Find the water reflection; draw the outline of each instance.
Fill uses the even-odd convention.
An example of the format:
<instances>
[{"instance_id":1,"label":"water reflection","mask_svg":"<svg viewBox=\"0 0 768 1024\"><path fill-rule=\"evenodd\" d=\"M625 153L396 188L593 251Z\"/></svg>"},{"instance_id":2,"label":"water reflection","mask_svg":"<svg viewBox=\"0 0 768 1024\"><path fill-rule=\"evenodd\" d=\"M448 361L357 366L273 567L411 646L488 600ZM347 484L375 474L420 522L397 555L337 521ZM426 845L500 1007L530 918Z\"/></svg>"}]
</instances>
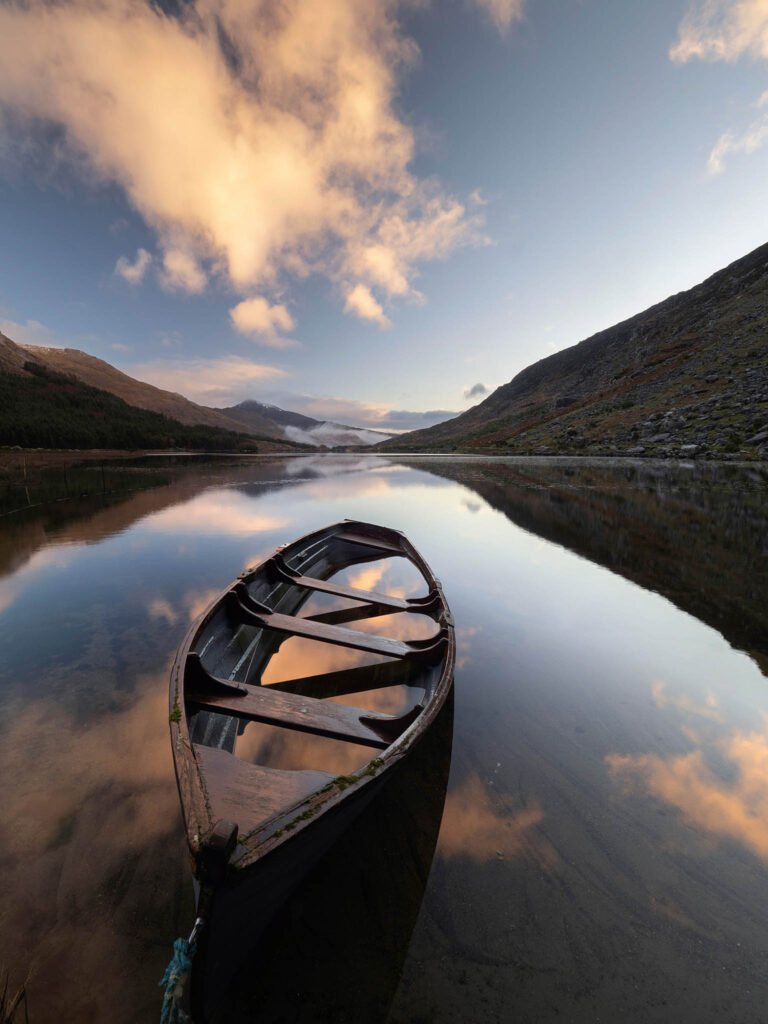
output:
<instances>
[{"instance_id":1,"label":"water reflection","mask_svg":"<svg viewBox=\"0 0 768 1024\"><path fill-rule=\"evenodd\" d=\"M190 903L177 866L184 850L179 840L179 814L165 727L164 673L137 680L136 692L120 709L86 724L51 700L6 704L0 758L5 826L2 839L3 901L0 960L15 979L28 976L32 1021L115 1020L115 1003L153 1009L153 987L163 959L160 936L180 925ZM129 973L116 965L130 963Z\"/></svg>"},{"instance_id":2,"label":"water reflection","mask_svg":"<svg viewBox=\"0 0 768 1024\"><path fill-rule=\"evenodd\" d=\"M261 952L263 970L240 980L232 996L232 1021L508 1021L760 1021L768 942L763 902L768 880L768 691L768 508L765 472L733 466L578 465L478 459L313 458L152 462L106 469L107 488L98 489L99 471L26 481L30 499L62 496L0 523L0 753L7 826L0 838L0 958L16 984L31 966L31 1021L156 1021L159 1003L156 985L174 938L189 929L192 900L167 739L166 667L190 622L230 580L281 542L346 517L367 519L404 530L440 576L456 620L459 651L451 777L440 823L446 763L415 763L389 804L371 804L364 829L352 832L275 923ZM273 686L362 663L387 670L383 659L295 638L283 645L264 682ZM413 597L415 585L385 562L357 568L352 585ZM354 702L380 698L382 711L408 696L404 689L368 691L358 683ZM240 740L240 753L268 741L249 726ZM341 609L346 602L317 595L315 614ZM399 617L371 619L370 628L390 632ZM405 629L430 629L430 622L412 616Z\"/></svg>"},{"instance_id":3,"label":"water reflection","mask_svg":"<svg viewBox=\"0 0 768 1024\"><path fill-rule=\"evenodd\" d=\"M762 859L768 859L768 713L763 712L761 729L729 731L716 724L723 721L714 696L709 694L706 705L698 704L687 696L658 698L661 686L654 684L654 698L659 708L673 707L687 714L702 716L709 720L710 727L706 734L686 724L681 725L681 732L693 749L667 756L656 753L630 754L610 753L605 760L612 775L623 784L626 793L643 792L679 811L685 821L702 833L717 839L729 839L739 842Z\"/></svg>"},{"instance_id":4,"label":"water reflection","mask_svg":"<svg viewBox=\"0 0 768 1024\"><path fill-rule=\"evenodd\" d=\"M466 857L477 862L498 858L525 856L545 868L553 868L559 862L556 853L537 828L545 818L541 806L535 801L525 808L511 810L504 806L498 795L493 796L477 774L473 774L460 785L452 789L446 804L445 820L439 836L438 851L443 858Z\"/></svg>"},{"instance_id":5,"label":"water reflection","mask_svg":"<svg viewBox=\"0 0 768 1024\"><path fill-rule=\"evenodd\" d=\"M410 464L465 485L520 527L578 553L672 600L675 604L722 632L734 645L750 653L768 675L768 468L704 463L677 466L666 464L576 460L557 463L545 460L481 459L435 459L427 457Z\"/></svg>"}]
</instances>

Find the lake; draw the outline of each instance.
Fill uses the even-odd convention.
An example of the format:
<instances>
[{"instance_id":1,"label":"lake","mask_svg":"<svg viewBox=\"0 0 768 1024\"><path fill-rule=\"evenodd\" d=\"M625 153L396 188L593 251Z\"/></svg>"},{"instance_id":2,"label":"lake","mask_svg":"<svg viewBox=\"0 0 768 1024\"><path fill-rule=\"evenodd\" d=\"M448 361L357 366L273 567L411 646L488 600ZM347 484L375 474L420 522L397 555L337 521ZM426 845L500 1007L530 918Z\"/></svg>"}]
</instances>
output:
<instances>
[{"instance_id":1,"label":"lake","mask_svg":"<svg viewBox=\"0 0 768 1024\"><path fill-rule=\"evenodd\" d=\"M0 838L0 963L15 986L27 980L30 1022L147 1022L159 1020L160 980L175 937L189 933L195 908L168 738L167 677L175 650L194 618L236 575L284 541L347 517L403 529L440 577L456 622L458 653L454 698L431 738L269 924L259 957L234 987L224 1021L420 1024L477 1021L759 1022L765 1019L768 943L768 469L734 464L320 455L284 458L152 458L34 472L0 482L0 688L4 825Z\"/></svg>"}]
</instances>

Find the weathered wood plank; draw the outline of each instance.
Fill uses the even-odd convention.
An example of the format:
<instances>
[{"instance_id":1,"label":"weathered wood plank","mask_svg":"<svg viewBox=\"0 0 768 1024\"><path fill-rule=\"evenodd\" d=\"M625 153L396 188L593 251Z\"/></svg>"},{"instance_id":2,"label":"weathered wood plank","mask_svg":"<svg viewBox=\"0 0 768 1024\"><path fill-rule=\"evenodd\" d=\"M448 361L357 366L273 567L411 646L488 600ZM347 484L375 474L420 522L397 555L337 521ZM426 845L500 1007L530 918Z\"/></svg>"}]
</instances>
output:
<instances>
[{"instance_id":1,"label":"weathered wood plank","mask_svg":"<svg viewBox=\"0 0 768 1024\"><path fill-rule=\"evenodd\" d=\"M404 555L403 549L399 544L386 541L382 538L374 538L352 530L346 530L339 532L336 536L337 540L349 542L362 546L383 551L388 555Z\"/></svg>"},{"instance_id":2,"label":"weathered wood plank","mask_svg":"<svg viewBox=\"0 0 768 1024\"><path fill-rule=\"evenodd\" d=\"M337 582L318 579L306 576L295 576L290 579L291 584L308 589L375 605L395 611L407 611L414 610L406 600L382 593L349 587Z\"/></svg>"},{"instance_id":3,"label":"weathered wood plank","mask_svg":"<svg viewBox=\"0 0 768 1024\"><path fill-rule=\"evenodd\" d=\"M391 716L380 716L365 710L263 687L248 687L248 692L242 696L219 693L187 695L187 703L216 712L230 714L244 719L274 724L300 731L383 749L392 741L385 740L372 728L361 721L362 715L372 722L380 718L384 727L394 721Z\"/></svg>"},{"instance_id":4,"label":"weathered wood plank","mask_svg":"<svg viewBox=\"0 0 768 1024\"><path fill-rule=\"evenodd\" d=\"M212 821L223 819L238 825L241 835L263 824L273 817L287 810L327 784L334 777L325 772L304 770L288 772L248 763L221 749L194 744L193 749L206 795Z\"/></svg>"},{"instance_id":5,"label":"weathered wood plank","mask_svg":"<svg viewBox=\"0 0 768 1024\"><path fill-rule=\"evenodd\" d=\"M285 680L268 684L267 689L320 698L338 696L353 693L360 693L400 684L404 685L419 686L419 679L424 679L424 668L416 662L393 661L361 666L348 669Z\"/></svg>"},{"instance_id":6,"label":"weathered wood plank","mask_svg":"<svg viewBox=\"0 0 768 1024\"><path fill-rule=\"evenodd\" d=\"M336 625L379 617L392 614L391 610L372 605L357 605L352 607L303 616L306 620Z\"/></svg>"},{"instance_id":7,"label":"weathered wood plank","mask_svg":"<svg viewBox=\"0 0 768 1024\"><path fill-rule=\"evenodd\" d=\"M261 628L275 630L296 636L320 641L395 658L420 657L426 645L420 642L409 642L365 633L355 630L302 618L269 611L256 611L243 604L235 590L229 592L230 609L241 621Z\"/></svg>"}]
</instances>

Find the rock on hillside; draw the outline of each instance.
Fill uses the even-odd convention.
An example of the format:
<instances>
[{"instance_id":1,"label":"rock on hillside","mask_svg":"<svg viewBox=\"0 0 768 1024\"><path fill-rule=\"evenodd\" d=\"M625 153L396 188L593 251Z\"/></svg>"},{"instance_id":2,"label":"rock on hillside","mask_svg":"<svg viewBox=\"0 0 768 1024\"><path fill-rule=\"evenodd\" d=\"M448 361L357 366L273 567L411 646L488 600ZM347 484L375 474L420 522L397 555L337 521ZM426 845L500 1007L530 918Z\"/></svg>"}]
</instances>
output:
<instances>
[{"instance_id":1,"label":"rock on hillside","mask_svg":"<svg viewBox=\"0 0 768 1024\"><path fill-rule=\"evenodd\" d=\"M694 288L663 301L631 319L531 365L481 403L453 420L396 438L380 446L386 450L468 451L479 450L521 454L638 455L668 457L768 458L768 244L725 268Z\"/></svg>"}]
</instances>

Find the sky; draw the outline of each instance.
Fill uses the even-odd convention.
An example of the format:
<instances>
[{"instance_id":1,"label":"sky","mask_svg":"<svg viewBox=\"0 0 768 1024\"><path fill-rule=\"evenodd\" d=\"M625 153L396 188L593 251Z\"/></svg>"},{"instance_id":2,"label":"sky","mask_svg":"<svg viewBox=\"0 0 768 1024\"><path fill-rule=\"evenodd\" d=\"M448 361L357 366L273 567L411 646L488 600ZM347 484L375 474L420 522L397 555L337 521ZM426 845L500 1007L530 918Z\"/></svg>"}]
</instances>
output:
<instances>
[{"instance_id":1,"label":"sky","mask_svg":"<svg viewBox=\"0 0 768 1024\"><path fill-rule=\"evenodd\" d=\"M768 0L305 0L56 0L6 0L0 9L0 329L16 342L80 348L143 380L220 408L251 398L337 421L394 430L423 426L468 408L531 363L682 291L768 240Z\"/></svg>"}]
</instances>

